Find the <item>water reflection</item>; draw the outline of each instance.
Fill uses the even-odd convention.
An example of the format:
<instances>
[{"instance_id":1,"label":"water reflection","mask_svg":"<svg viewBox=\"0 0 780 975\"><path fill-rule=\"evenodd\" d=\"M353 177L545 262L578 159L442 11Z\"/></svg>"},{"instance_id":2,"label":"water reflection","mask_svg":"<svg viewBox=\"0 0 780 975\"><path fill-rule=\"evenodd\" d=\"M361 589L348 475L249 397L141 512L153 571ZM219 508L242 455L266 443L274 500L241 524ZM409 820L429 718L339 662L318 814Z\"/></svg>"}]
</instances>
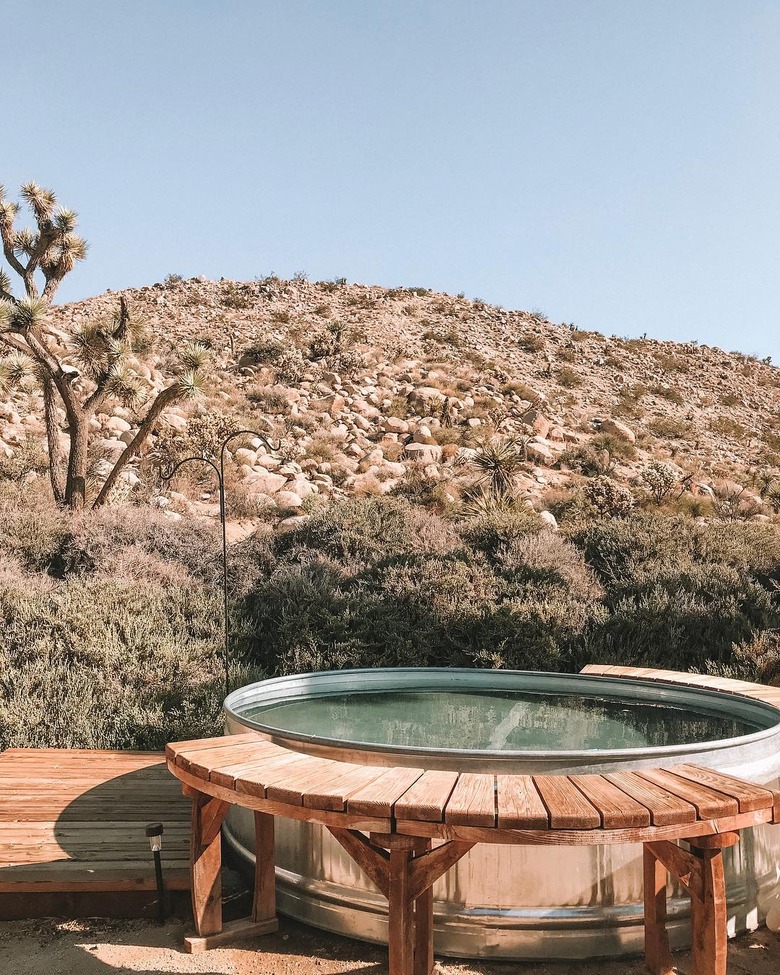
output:
<instances>
[{"instance_id":1,"label":"water reflection","mask_svg":"<svg viewBox=\"0 0 780 975\"><path fill-rule=\"evenodd\" d=\"M426 690L355 693L307 699L274 706L247 708L247 717L286 731L329 738L394 746L495 750L564 750L637 748L700 743L751 734L761 726L725 715L692 708L583 695L523 692Z\"/></svg>"}]
</instances>

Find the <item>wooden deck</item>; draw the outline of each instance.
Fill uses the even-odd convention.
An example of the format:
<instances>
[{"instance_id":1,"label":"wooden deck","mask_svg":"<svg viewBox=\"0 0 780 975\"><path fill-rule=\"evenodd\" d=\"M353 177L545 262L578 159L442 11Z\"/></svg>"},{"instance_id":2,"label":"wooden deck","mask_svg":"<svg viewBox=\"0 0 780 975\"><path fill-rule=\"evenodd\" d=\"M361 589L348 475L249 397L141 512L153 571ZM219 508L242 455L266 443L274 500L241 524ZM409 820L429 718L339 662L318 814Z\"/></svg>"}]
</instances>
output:
<instances>
[{"instance_id":1,"label":"wooden deck","mask_svg":"<svg viewBox=\"0 0 780 975\"><path fill-rule=\"evenodd\" d=\"M43 749L12 749L0 754L0 918L20 917L39 912L76 916L85 913L106 916L131 916L144 911L156 894L153 860L145 833L146 823L158 821L164 824L162 857L164 882L167 891L188 890L190 803L182 797L180 784L168 773L162 753Z\"/></svg>"}]
</instances>

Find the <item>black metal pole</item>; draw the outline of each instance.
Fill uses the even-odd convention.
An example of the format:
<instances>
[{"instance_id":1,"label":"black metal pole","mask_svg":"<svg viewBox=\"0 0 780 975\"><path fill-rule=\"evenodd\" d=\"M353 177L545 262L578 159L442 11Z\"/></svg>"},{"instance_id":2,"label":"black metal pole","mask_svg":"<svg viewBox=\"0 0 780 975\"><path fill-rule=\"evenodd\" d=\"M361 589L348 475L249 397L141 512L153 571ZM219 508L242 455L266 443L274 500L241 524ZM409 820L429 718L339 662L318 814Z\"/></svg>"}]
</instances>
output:
<instances>
[{"instance_id":1,"label":"black metal pole","mask_svg":"<svg viewBox=\"0 0 780 975\"><path fill-rule=\"evenodd\" d=\"M204 463L211 467L217 477L219 496L219 515L221 530L222 562L223 613L224 669L225 697L230 693L230 655L229 594L226 525L226 504L224 482L225 455L228 444L240 436L249 435L261 440L271 450L279 450L279 444L273 444L265 435L253 430L239 430L231 434L221 442L219 453L219 466L206 457L193 456L185 458L177 463L167 475L161 471L161 476L164 481L169 481L184 464L195 462Z\"/></svg>"},{"instance_id":2,"label":"black metal pole","mask_svg":"<svg viewBox=\"0 0 780 975\"><path fill-rule=\"evenodd\" d=\"M163 923L166 918L166 912L164 898L164 891L162 867L160 850L155 850L153 853L154 862L158 904L157 902L157 919L159 923Z\"/></svg>"}]
</instances>

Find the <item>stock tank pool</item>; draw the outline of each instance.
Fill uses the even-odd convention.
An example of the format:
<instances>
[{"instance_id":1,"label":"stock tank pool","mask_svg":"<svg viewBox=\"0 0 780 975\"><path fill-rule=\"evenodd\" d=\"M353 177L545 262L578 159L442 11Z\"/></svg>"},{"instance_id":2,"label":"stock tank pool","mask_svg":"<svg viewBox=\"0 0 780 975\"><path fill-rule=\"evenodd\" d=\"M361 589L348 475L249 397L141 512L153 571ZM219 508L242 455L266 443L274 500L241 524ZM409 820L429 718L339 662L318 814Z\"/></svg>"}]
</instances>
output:
<instances>
[{"instance_id":1,"label":"stock tank pool","mask_svg":"<svg viewBox=\"0 0 780 975\"><path fill-rule=\"evenodd\" d=\"M323 672L267 680L236 690L225 700L226 733L254 732L289 748L349 762L502 773L582 773L696 762L762 783L776 783L780 774L780 710L762 702L709 690L597 676L463 669L407 668ZM641 846L519 847L481 845L473 850L434 887L435 944L438 953L465 957L572 958L619 956L641 951L643 935ZM371 941L386 941L386 902L326 830L314 825L279 819L277 823L277 902L281 912L331 931ZM726 851L731 929L740 930L757 926L777 885L780 857L780 830L763 827L747 832L738 846ZM226 828L227 841L247 868L251 866L254 831L251 813L233 807ZM685 944L690 901L676 891L669 903L669 930L674 943Z\"/></svg>"}]
</instances>

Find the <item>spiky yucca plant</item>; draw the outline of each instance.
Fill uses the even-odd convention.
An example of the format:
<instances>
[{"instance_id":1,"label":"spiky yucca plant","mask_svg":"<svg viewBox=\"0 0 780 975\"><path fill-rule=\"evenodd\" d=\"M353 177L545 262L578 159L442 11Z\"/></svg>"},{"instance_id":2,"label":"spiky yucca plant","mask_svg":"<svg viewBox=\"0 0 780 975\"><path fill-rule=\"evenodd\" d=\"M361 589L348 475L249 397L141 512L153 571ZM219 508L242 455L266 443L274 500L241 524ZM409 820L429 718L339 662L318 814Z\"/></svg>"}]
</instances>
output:
<instances>
[{"instance_id":1,"label":"spiky yucca plant","mask_svg":"<svg viewBox=\"0 0 780 975\"><path fill-rule=\"evenodd\" d=\"M104 504L121 473L142 448L164 410L177 401L196 396L200 390L200 370L206 357L206 348L194 343L181 350L182 373L156 394L140 366L150 341L141 326L131 316L124 296L110 322L91 322L75 327L68 337L65 350L46 328L46 316L57 289L66 275L86 256L87 243L75 233L77 213L58 206L54 193L31 182L22 186L20 196L32 213L35 229L17 229L15 224L21 205L7 199L0 184L0 240L7 264L22 280L24 295L15 296L8 273L0 267L0 342L12 351L0 361L0 395L35 380L42 388L52 490L57 504L79 510L85 506L88 476L88 451L92 417L114 401L141 411L135 432L92 501L94 507ZM61 427L58 410L63 407L67 426ZM67 451L61 448L62 433L67 434Z\"/></svg>"}]
</instances>

